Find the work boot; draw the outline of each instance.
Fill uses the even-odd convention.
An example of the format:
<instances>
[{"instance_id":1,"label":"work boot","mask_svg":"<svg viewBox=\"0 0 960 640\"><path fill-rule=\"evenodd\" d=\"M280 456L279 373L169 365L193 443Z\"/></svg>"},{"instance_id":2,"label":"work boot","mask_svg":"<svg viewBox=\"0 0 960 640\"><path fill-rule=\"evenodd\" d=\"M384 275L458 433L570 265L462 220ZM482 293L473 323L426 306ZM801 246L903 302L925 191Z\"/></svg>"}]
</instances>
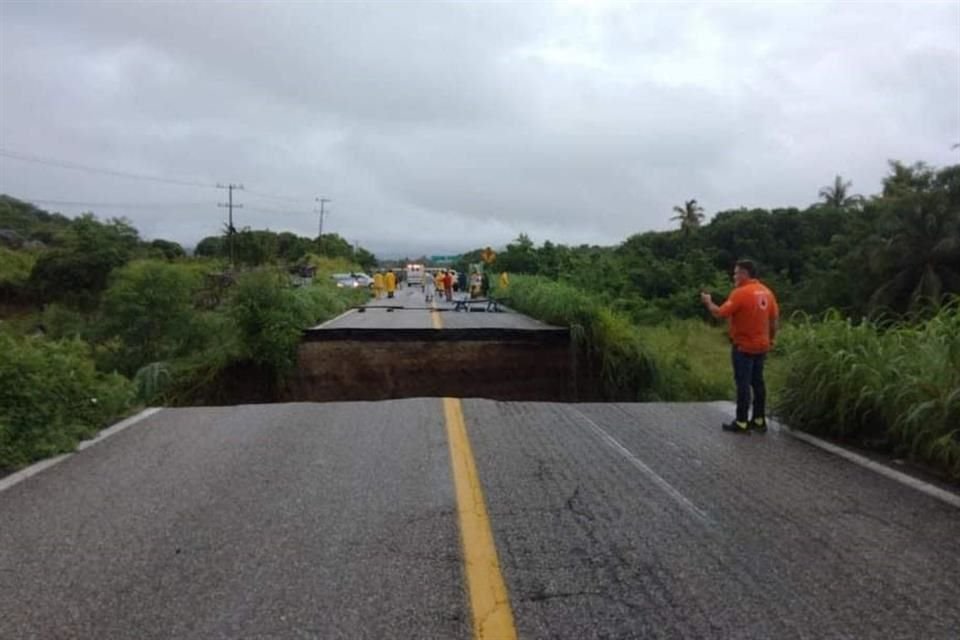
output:
<instances>
[{"instance_id":1,"label":"work boot","mask_svg":"<svg viewBox=\"0 0 960 640\"><path fill-rule=\"evenodd\" d=\"M729 423L722 424L722 431L746 434L750 433L749 423L745 421L738 421L734 420Z\"/></svg>"}]
</instances>

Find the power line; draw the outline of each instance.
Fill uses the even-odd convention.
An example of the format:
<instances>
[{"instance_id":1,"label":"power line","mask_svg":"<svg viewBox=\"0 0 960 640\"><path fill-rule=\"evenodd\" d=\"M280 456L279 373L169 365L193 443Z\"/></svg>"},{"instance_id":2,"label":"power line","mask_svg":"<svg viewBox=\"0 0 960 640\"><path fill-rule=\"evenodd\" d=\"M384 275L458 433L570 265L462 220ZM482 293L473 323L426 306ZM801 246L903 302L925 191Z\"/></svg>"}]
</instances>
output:
<instances>
[{"instance_id":1,"label":"power line","mask_svg":"<svg viewBox=\"0 0 960 640\"><path fill-rule=\"evenodd\" d=\"M245 194L261 198L285 202L305 204L309 202L309 199L299 198L295 198L263 193L246 189Z\"/></svg>"},{"instance_id":2,"label":"power line","mask_svg":"<svg viewBox=\"0 0 960 640\"><path fill-rule=\"evenodd\" d=\"M252 207L248 205L245 206L245 210L253 212L287 215L300 215L312 213L306 210L284 209L274 209L259 207Z\"/></svg>"},{"instance_id":3,"label":"power line","mask_svg":"<svg viewBox=\"0 0 960 640\"><path fill-rule=\"evenodd\" d=\"M42 198L10 195L11 198L32 204L41 205L76 206L99 208L126 208L149 209L160 209L174 207L209 207L211 202L168 202L164 203L106 202L96 202ZM305 208L300 210L290 209L275 209L260 207L243 206L245 210L258 213L289 215L304 215L312 213ZM0 187L0 192L5 191Z\"/></svg>"},{"instance_id":4,"label":"power line","mask_svg":"<svg viewBox=\"0 0 960 640\"><path fill-rule=\"evenodd\" d=\"M94 207L103 208L156 208L179 207L205 207L211 204L208 202L183 202L161 203L125 203L93 202L62 200L58 200L24 197L20 196L15 199L33 204Z\"/></svg>"},{"instance_id":5,"label":"power line","mask_svg":"<svg viewBox=\"0 0 960 640\"><path fill-rule=\"evenodd\" d=\"M0 148L0 156L11 159L66 169L91 173L96 173L129 179L155 182L180 186L203 188L216 188L215 184L197 182L135 173L85 165L77 163L41 157Z\"/></svg>"},{"instance_id":6,"label":"power line","mask_svg":"<svg viewBox=\"0 0 960 640\"><path fill-rule=\"evenodd\" d=\"M116 170L109 168L99 167L68 161L38 156L8 149L0 148L0 157L64 169L109 175L115 177L168 184L180 186L215 189L220 185L195 181ZM244 189L246 194L259 198L283 202L298 203L304 205L310 203L310 198L297 198Z\"/></svg>"}]
</instances>

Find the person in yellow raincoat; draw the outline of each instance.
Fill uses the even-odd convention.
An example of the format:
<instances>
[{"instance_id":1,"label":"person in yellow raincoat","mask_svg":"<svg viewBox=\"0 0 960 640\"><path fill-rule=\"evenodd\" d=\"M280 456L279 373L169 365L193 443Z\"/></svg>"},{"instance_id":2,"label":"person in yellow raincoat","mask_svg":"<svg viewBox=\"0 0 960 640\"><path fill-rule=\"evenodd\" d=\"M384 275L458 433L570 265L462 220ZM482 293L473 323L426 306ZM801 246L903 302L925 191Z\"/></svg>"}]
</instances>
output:
<instances>
[{"instance_id":1,"label":"person in yellow raincoat","mask_svg":"<svg viewBox=\"0 0 960 640\"><path fill-rule=\"evenodd\" d=\"M392 270L387 271L385 278L385 285L387 293L387 298L394 298L394 294L396 289L396 276Z\"/></svg>"},{"instance_id":2,"label":"person in yellow raincoat","mask_svg":"<svg viewBox=\"0 0 960 640\"><path fill-rule=\"evenodd\" d=\"M438 271L434 276L436 290L440 293L442 299L444 288L444 280L442 271Z\"/></svg>"},{"instance_id":3,"label":"person in yellow raincoat","mask_svg":"<svg viewBox=\"0 0 960 640\"><path fill-rule=\"evenodd\" d=\"M379 271L374 274L374 297L377 299L381 298L385 283L384 281L384 277L381 271Z\"/></svg>"}]
</instances>

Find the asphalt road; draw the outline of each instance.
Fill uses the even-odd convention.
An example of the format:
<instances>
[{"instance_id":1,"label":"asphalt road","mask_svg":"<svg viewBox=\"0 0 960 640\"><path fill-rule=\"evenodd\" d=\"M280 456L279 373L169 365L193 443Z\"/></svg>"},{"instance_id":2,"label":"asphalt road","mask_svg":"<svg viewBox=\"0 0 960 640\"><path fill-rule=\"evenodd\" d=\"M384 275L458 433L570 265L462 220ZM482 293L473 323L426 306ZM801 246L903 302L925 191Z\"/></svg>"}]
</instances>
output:
<instances>
[{"instance_id":1,"label":"asphalt road","mask_svg":"<svg viewBox=\"0 0 960 640\"><path fill-rule=\"evenodd\" d=\"M465 568L443 405L438 398L369 403L299 404L165 410L0 493L0 638L470 638L474 635ZM743 436L721 433L716 425L728 417L718 405L625 404L581 405L463 400L462 410L517 633L522 638L953 638L960 637L960 510L782 434Z\"/></svg>"},{"instance_id":2,"label":"asphalt road","mask_svg":"<svg viewBox=\"0 0 960 640\"><path fill-rule=\"evenodd\" d=\"M366 310L362 313L355 311L342 315L311 330L362 329L435 329L430 310L436 309L442 317L442 329L508 329L529 331L554 330L558 328L509 310L501 312L456 312L454 304L436 297L432 303L426 302L424 295L418 287L405 287L396 291L395 298L371 299L366 305ZM485 309L485 305L479 302L474 308ZM457 298L467 295L456 293Z\"/></svg>"}]
</instances>

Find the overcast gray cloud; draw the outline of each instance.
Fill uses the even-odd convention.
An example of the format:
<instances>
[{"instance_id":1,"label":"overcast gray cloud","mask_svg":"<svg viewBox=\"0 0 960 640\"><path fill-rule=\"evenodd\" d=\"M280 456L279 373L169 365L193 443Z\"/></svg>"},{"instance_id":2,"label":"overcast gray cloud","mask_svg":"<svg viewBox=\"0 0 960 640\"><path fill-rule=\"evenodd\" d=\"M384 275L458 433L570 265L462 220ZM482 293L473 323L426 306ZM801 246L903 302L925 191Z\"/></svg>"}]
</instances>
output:
<instances>
[{"instance_id":1,"label":"overcast gray cloud","mask_svg":"<svg viewBox=\"0 0 960 640\"><path fill-rule=\"evenodd\" d=\"M806 206L837 172L852 180L860 193L877 192L888 158L944 164L960 161L951 144L960 141L960 3L632 4L597 2L535 3L132 3L0 3L0 147L36 156L204 183L241 182L248 187L238 225L316 234L311 200L320 194L334 200L327 228L383 254L451 253L483 244L502 245L523 231L540 241L613 244L637 231L667 228L672 205L695 197L711 212L741 206ZM128 215L146 237L167 237L189 245L219 230L225 218L218 191L111 177L0 158L0 190L22 198L133 205L128 207L46 206L70 214L92 208L101 216ZM256 196L277 194L299 203Z\"/></svg>"}]
</instances>

